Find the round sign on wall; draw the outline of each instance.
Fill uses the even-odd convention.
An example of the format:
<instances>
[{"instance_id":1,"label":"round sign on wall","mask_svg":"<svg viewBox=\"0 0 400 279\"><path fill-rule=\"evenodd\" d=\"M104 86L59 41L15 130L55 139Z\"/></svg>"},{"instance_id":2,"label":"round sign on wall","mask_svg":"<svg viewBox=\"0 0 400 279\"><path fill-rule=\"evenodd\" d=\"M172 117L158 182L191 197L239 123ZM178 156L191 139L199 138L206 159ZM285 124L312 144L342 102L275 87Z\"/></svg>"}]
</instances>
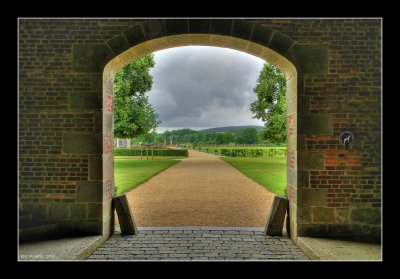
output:
<instances>
[{"instance_id":1,"label":"round sign on wall","mask_svg":"<svg viewBox=\"0 0 400 279\"><path fill-rule=\"evenodd\" d=\"M354 139L354 134L350 131L345 131L341 133L339 137L339 140L341 144L345 145L345 149L348 149L349 145L353 143Z\"/></svg>"}]
</instances>

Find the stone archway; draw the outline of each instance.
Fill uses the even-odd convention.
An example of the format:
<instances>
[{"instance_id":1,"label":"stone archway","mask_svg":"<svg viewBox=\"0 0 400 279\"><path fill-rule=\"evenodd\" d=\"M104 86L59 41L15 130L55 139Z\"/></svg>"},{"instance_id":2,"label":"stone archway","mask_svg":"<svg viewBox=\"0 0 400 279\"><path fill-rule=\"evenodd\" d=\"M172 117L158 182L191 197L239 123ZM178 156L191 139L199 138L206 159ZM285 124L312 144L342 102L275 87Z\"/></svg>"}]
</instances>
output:
<instances>
[{"instance_id":1,"label":"stone archway","mask_svg":"<svg viewBox=\"0 0 400 279\"><path fill-rule=\"evenodd\" d=\"M299 105L298 92L302 90L301 78L304 73L324 73L327 69L327 46L311 46L297 45L289 38L278 32L266 27L241 20L185 20L153 20L142 23L125 30L119 35L112 38L104 45L76 45L74 54L78 57L90 53L92 57L82 60L75 59L74 69L79 72L95 68L100 69L105 65L103 75L103 109L102 116L103 150L102 161L103 203L109 204L113 190L113 151L112 147L113 137L113 87L115 73L120 69L134 60L144 55L160 50L173 47L193 45L201 45L231 48L257 56L275 65L285 73L288 84L287 102L288 128L288 193L291 211L291 229L292 239L297 237L297 219L298 193L297 189L298 175L298 158L298 109ZM315 158L321 159L321 154L302 153L301 157L308 167L314 163ZM103 231L112 222L111 217L110 206L106 206L107 210L103 210ZM307 115L315 121L320 122L322 126L331 126L328 119L315 115ZM306 192L302 192L302 196L312 195Z\"/></svg>"},{"instance_id":2,"label":"stone archway","mask_svg":"<svg viewBox=\"0 0 400 279\"><path fill-rule=\"evenodd\" d=\"M19 210L38 220L45 220L61 224L62 233L101 234L106 237L112 232L111 199L113 190L112 133L112 78L116 70L141 55L172 46L197 45L229 47L260 57L283 69L290 81L288 105L288 185L292 216L292 236L321 236L366 239L380 242L381 233L381 57L381 19L366 19L170 19L145 20L141 19L26 19L19 19ZM338 141L340 132L351 129L356 139L348 151Z\"/></svg>"}]
</instances>

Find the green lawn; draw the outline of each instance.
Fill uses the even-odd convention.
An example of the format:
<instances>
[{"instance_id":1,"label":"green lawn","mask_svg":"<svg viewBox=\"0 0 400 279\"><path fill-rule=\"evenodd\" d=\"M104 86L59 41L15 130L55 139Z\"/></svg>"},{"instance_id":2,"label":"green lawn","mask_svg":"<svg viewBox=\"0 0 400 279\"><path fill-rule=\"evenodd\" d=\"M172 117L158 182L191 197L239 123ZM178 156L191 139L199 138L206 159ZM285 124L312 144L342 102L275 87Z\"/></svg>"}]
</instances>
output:
<instances>
[{"instance_id":1,"label":"green lawn","mask_svg":"<svg viewBox=\"0 0 400 279\"><path fill-rule=\"evenodd\" d=\"M268 189L270 191L282 196L286 196L285 187L286 189L286 157L221 157L221 159L227 162L247 176L251 178Z\"/></svg>"},{"instance_id":2,"label":"green lawn","mask_svg":"<svg viewBox=\"0 0 400 279\"><path fill-rule=\"evenodd\" d=\"M115 156L114 159L114 170L115 184L117 189L115 194L119 195L123 193L133 189L149 179L153 176L171 166L181 161L178 160L173 160L179 157L154 157L154 161L149 157L150 160L146 160L145 157L140 161L140 157L132 156Z\"/></svg>"}]
</instances>

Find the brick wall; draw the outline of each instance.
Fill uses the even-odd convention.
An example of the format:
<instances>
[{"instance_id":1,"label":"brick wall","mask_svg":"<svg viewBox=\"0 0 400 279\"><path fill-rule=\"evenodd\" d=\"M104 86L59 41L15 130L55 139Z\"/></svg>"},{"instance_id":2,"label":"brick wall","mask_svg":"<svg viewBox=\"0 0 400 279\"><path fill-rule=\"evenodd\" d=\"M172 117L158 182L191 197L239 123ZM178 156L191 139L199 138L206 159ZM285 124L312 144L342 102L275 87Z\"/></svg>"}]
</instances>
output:
<instances>
[{"instance_id":1,"label":"brick wall","mask_svg":"<svg viewBox=\"0 0 400 279\"><path fill-rule=\"evenodd\" d=\"M225 35L248 40L272 49L291 61L297 67L297 94L290 97L292 112L288 115L289 143L292 147L288 163L288 188L294 215L292 219L295 235L318 235L340 237L357 237L376 241L380 239L381 185L381 21L376 19L299 19L221 20L181 20L149 21L129 19L19 19L19 183L20 211L32 213L35 218L61 222L72 231L108 234L112 220L110 199L113 189L112 134L108 133L112 120L112 91L110 82L103 83L103 69L107 62L134 45L168 35L198 33ZM351 130L355 136L355 142L346 151L337 139L343 130ZM215 35L208 40L209 44L224 46ZM169 47L188 44L177 40ZM255 54L254 50L248 46L244 51Z\"/></svg>"},{"instance_id":2,"label":"brick wall","mask_svg":"<svg viewBox=\"0 0 400 279\"><path fill-rule=\"evenodd\" d=\"M380 241L381 217L381 63L381 21L374 19L332 19L316 20L272 20L268 26L287 35L299 44L323 44L329 47L328 71L323 74L304 74L304 91L299 90L299 111L307 115L320 115L327 118L316 121L307 116L298 127L298 149L323 155L323 164L314 163L312 167L299 171L307 178L297 195L303 195L297 202L298 208L298 235L326 235L334 237L351 237L374 241ZM351 130L355 136L355 141L346 151L339 141L339 134L346 130ZM317 189L322 197L316 201L308 196L318 194L308 189Z\"/></svg>"}]
</instances>

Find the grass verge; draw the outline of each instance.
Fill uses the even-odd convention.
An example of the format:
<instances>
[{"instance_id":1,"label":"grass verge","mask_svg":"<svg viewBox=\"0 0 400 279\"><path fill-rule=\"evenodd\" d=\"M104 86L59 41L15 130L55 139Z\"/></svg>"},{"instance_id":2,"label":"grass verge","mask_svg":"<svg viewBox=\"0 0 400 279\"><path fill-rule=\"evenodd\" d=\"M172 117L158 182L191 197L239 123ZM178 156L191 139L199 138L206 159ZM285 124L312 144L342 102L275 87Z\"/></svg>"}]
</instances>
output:
<instances>
[{"instance_id":1,"label":"grass verge","mask_svg":"<svg viewBox=\"0 0 400 279\"><path fill-rule=\"evenodd\" d=\"M285 190L287 181L286 176L286 157L221 157L221 159L227 162L234 167L240 171L244 174L263 186L270 191L282 196L286 196L286 190Z\"/></svg>"},{"instance_id":2,"label":"grass verge","mask_svg":"<svg viewBox=\"0 0 400 279\"><path fill-rule=\"evenodd\" d=\"M115 156L114 159L114 173L116 189L116 195L120 195L126 192L131 190L148 180L155 175L166 169L171 166L179 162L178 157L165 157L157 158L146 160L147 159L140 160L140 155L139 157L133 156Z\"/></svg>"}]
</instances>

